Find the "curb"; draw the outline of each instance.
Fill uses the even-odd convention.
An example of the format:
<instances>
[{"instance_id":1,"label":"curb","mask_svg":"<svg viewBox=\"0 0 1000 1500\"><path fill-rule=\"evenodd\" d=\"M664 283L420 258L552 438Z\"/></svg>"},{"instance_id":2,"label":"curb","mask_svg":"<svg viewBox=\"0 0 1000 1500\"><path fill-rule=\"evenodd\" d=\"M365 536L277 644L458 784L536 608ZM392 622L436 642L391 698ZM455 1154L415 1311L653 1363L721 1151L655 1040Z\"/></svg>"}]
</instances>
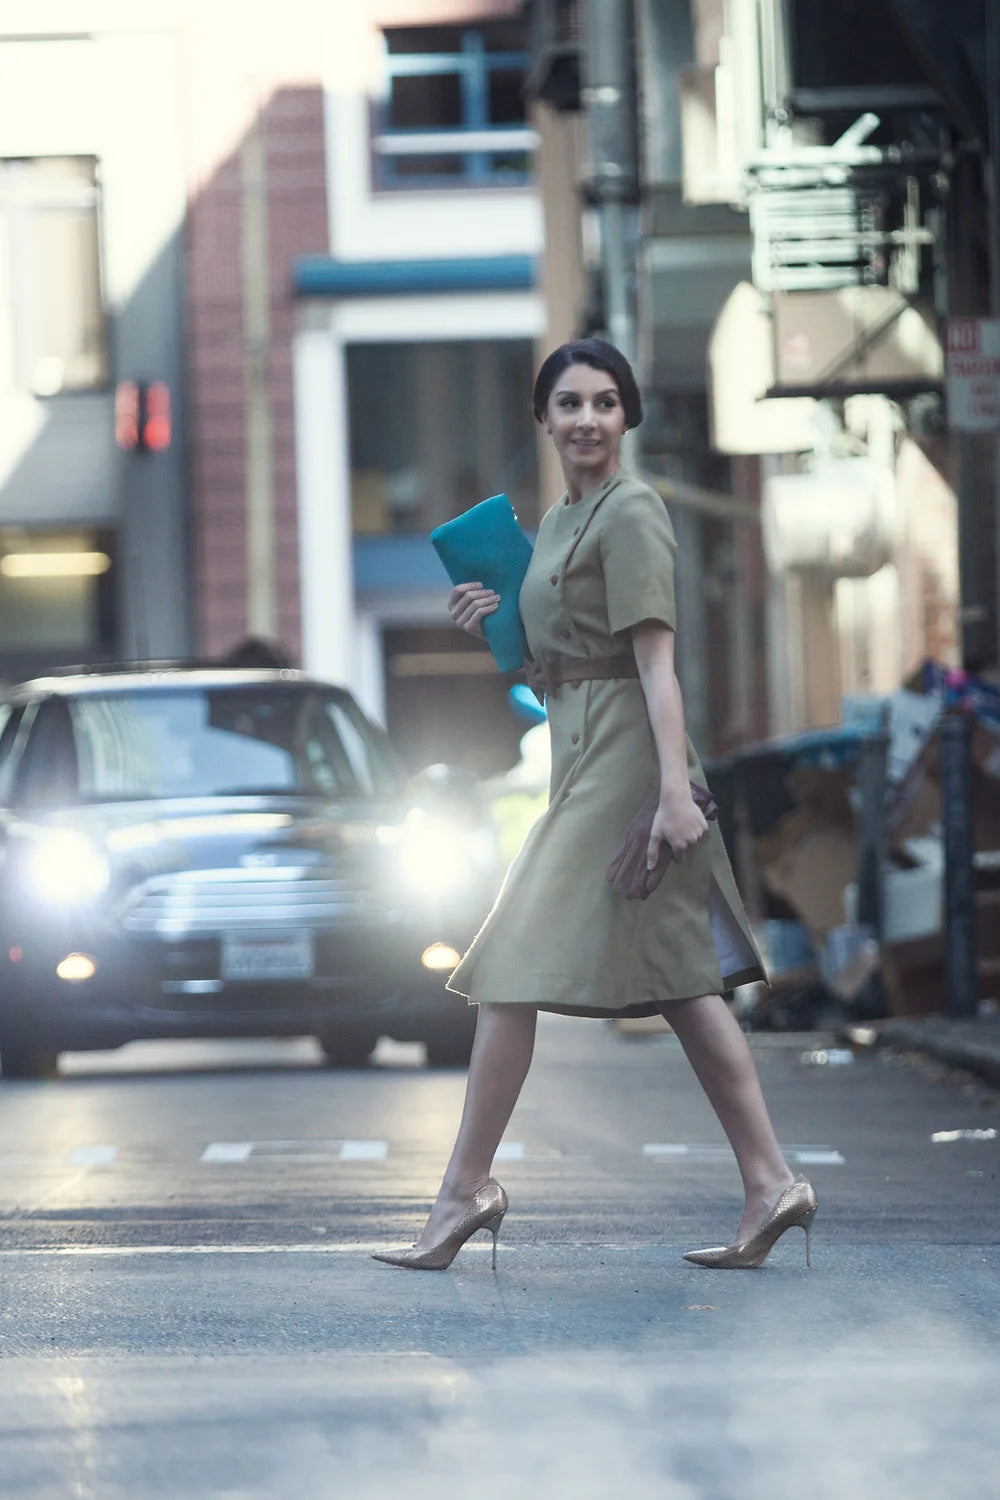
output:
<instances>
[{"instance_id":1,"label":"curb","mask_svg":"<svg viewBox=\"0 0 1000 1500\"><path fill-rule=\"evenodd\" d=\"M936 1059L948 1065L973 1072L1000 1089L1000 1037L993 1043L958 1033L955 1023L933 1020L923 1021L892 1020L874 1024L875 1046L886 1046L903 1051L915 1051Z\"/></svg>"}]
</instances>

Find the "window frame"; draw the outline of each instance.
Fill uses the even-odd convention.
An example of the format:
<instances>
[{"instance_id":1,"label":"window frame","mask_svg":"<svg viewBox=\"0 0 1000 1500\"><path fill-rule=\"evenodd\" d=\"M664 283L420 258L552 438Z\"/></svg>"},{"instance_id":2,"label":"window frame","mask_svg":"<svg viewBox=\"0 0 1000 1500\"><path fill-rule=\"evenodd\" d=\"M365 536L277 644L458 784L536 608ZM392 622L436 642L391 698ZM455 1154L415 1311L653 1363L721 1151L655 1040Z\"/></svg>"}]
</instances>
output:
<instances>
[{"instance_id":1,"label":"window frame","mask_svg":"<svg viewBox=\"0 0 1000 1500\"><path fill-rule=\"evenodd\" d=\"M373 185L378 192L416 189L524 187L531 181L530 167L523 172L499 171L493 166L496 156L515 149L529 155L537 144L537 135L526 119L523 125L495 125L489 118L489 86L492 73L517 71L526 76L529 60L527 51L488 51L481 26L461 26L461 52L391 53L383 31L383 62L386 85L384 96L371 101L371 168ZM461 122L457 127L392 127L389 118L392 83L397 77L458 76ZM461 162L459 172L399 174L394 160L409 155L436 156Z\"/></svg>"},{"instance_id":2,"label":"window frame","mask_svg":"<svg viewBox=\"0 0 1000 1500\"><path fill-rule=\"evenodd\" d=\"M30 222L32 215L69 208L92 209L95 234L96 290L99 309L99 326L103 352L103 375L89 384L65 386L53 391L38 390L31 378L29 340L26 315L22 310L26 297L16 284L17 272L16 255L12 255L6 285L0 279L0 297L7 297L6 315L10 333L10 380L6 385L0 369L0 389L27 393L39 401L106 394L112 389L114 381L107 289L101 160L92 153L46 153L0 156L0 219L8 217L14 224L13 232L8 235L8 244L13 243L17 234L16 221L19 214ZM39 195L39 201L32 202L27 195L23 204L18 202L16 190L8 197L3 191L3 178L9 168L52 161L84 161L92 164L93 181L85 190L82 185Z\"/></svg>"}]
</instances>

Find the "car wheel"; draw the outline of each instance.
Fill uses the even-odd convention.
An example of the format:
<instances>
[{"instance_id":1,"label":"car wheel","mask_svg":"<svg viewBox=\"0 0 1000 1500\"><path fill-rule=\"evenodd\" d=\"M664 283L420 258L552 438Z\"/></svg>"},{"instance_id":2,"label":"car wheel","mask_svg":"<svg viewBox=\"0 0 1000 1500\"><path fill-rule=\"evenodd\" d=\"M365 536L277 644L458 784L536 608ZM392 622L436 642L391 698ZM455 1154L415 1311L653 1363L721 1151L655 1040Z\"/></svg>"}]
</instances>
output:
<instances>
[{"instance_id":1,"label":"car wheel","mask_svg":"<svg viewBox=\"0 0 1000 1500\"><path fill-rule=\"evenodd\" d=\"M327 1064L332 1067L360 1067L367 1063L378 1039L378 1032L369 1025L358 1025L345 1022L326 1028L316 1036L324 1053Z\"/></svg>"},{"instance_id":2,"label":"car wheel","mask_svg":"<svg viewBox=\"0 0 1000 1500\"><path fill-rule=\"evenodd\" d=\"M58 1069L58 1049L30 1039L0 1036L0 1072L6 1080L49 1078L56 1076Z\"/></svg>"},{"instance_id":3,"label":"car wheel","mask_svg":"<svg viewBox=\"0 0 1000 1500\"><path fill-rule=\"evenodd\" d=\"M467 1068L470 1061L475 1032L475 1019L478 1012L473 1012L471 1021L452 1026L429 1034L425 1039L427 1062L431 1067Z\"/></svg>"}]
</instances>

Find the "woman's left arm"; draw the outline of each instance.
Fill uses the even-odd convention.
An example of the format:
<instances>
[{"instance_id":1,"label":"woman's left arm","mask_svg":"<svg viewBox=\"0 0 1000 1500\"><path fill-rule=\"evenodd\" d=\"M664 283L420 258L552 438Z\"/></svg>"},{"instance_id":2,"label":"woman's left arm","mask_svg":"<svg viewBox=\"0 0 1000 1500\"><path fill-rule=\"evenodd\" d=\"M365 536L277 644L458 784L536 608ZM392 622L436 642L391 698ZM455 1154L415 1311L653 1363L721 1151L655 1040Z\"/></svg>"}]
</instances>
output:
<instances>
[{"instance_id":1,"label":"woman's left arm","mask_svg":"<svg viewBox=\"0 0 1000 1500\"><path fill-rule=\"evenodd\" d=\"M708 823L692 797L688 772L687 743L682 699L674 662L675 632L668 626L656 620L646 620L633 627L631 633L635 657L658 755L660 774L659 804L652 824L646 866L652 871L657 862L661 841L666 840L678 861L708 833Z\"/></svg>"}]
</instances>

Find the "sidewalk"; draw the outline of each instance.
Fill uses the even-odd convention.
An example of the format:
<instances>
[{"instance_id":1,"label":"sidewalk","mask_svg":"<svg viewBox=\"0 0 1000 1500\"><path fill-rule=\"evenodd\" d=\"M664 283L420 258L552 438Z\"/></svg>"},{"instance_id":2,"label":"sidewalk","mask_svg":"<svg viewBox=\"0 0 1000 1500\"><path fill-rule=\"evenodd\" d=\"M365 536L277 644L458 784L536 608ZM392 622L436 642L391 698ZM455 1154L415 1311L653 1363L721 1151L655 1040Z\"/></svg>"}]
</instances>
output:
<instances>
[{"instance_id":1,"label":"sidewalk","mask_svg":"<svg viewBox=\"0 0 1000 1500\"><path fill-rule=\"evenodd\" d=\"M876 1046L888 1046L903 1051L921 1052L946 1064L974 1072L996 1087L1000 1087L1000 1014L962 1020L937 1015L883 1020L860 1027L845 1028L846 1038L856 1043L862 1040L860 1033L866 1033L864 1040Z\"/></svg>"}]
</instances>

